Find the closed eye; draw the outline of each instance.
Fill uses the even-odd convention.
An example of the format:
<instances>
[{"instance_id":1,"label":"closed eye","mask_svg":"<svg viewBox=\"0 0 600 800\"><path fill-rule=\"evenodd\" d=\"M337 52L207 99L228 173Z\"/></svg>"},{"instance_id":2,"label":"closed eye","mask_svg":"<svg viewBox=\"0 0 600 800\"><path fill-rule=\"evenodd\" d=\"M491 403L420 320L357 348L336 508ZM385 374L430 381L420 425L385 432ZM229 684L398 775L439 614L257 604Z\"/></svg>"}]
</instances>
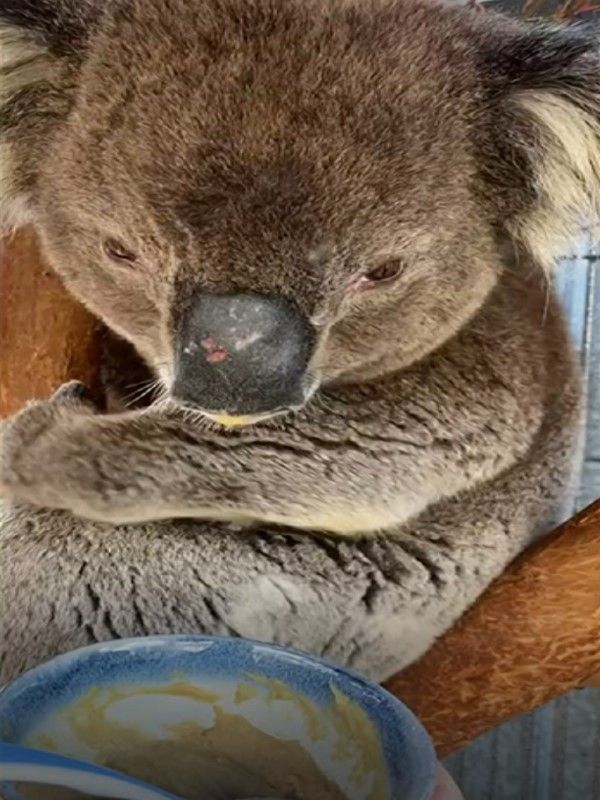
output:
<instances>
[{"instance_id":1,"label":"closed eye","mask_svg":"<svg viewBox=\"0 0 600 800\"><path fill-rule=\"evenodd\" d=\"M391 259L375 267L359 276L352 284L353 290L363 291L393 283L401 274L404 269L404 262L400 259Z\"/></svg>"},{"instance_id":2,"label":"closed eye","mask_svg":"<svg viewBox=\"0 0 600 800\"><path fill-rule=\"evenodd\" d=\"M103 249L106 255L113 261L120 262L135 263L137 260L137 255L118 240L110 238L103 242Z\"/></svg>"}]
</instances>

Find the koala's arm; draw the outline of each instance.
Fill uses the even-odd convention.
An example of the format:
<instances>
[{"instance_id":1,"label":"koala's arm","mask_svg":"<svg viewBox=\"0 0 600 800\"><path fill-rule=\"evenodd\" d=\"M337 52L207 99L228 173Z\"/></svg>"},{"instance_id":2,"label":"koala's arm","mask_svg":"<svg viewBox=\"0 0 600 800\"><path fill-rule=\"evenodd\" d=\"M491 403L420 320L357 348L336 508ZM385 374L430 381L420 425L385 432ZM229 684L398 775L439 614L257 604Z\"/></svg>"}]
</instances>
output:
<instances>
[{"instance_id":1,"label":"koala's arm","mask_svg":"<svg viewBox=\"0 0 600 800\"><path fill-rule=\"evenodd\" d=\"M476 397L456 394L450 385L421 397L418 382L405 378L382 386L345 388L331 393L292 418L233 433L211 431L177 409L155 409L121 415L100 416L76 399L68 388L47 403L37 404L22 412L7 428L3 450L1 492L12 499L46 507L67 509L80 516L116 523L178 517L192 517L249 522L258 521L349 535L394 528L436 501L496 475L527 448L535 432L528 417L520 412L510 391L500 397L497 385L487 398L481 386ZM468 382L461 392L474 392Z\"/></svg>"}]
</instances>

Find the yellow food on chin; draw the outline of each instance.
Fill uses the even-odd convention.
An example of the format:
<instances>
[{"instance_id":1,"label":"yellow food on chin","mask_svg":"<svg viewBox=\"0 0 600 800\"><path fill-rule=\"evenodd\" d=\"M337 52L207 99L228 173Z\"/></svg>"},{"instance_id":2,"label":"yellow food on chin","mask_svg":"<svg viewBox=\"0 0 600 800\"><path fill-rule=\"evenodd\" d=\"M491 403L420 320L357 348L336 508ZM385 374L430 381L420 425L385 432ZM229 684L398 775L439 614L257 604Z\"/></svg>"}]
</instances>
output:
<instances>
[{"instance_id":1,"label":"yellow food on chin","mask_svg":"<svg viewBox=\"0 0 600 800\"><path fill-rule=\"evenodd\" d=\"M212 416L213 419L224 427L239 427L251 424L255 418L249 415L241 416L234 416L223 413Z\"/></svg>"}]
</instances>

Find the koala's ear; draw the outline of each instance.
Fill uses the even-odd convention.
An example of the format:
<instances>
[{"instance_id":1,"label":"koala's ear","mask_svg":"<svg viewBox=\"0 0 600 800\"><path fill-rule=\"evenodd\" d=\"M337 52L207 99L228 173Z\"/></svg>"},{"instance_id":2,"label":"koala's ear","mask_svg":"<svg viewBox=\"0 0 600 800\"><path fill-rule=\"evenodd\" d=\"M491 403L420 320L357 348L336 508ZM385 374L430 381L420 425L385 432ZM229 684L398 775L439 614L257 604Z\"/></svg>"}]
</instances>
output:
<instances>
[{"instance_id":1,"label":"koala's ear","mask_svg":"<svg viewBox=\"0 0 600 800\"><path fill-rule=\"evenodd\" d=\"M600 37L582 29L541 26L526 27L498 22L498 37L491 37L484 51L484 67L488 76L489 99L494 110L491 135L495 145L493 158L487 165L488 174L495 186L502 219L511 236L524 246L544 268L551 269L557 258L584 223L594 225L600 220Z\"/></svg>"},{"instance_id":2,"label":"koala's ear","mask_svg":"<svg viewBox=\"0 0 600 800\"><path fill-rule=\"evenodd\" d=\"M78 58L85 45L86 35L93 13L88 0L0 0L0 229L20 226L35 219L35 186L38 161L54 125L68 113Z\"/></svg>"}]
</instances>

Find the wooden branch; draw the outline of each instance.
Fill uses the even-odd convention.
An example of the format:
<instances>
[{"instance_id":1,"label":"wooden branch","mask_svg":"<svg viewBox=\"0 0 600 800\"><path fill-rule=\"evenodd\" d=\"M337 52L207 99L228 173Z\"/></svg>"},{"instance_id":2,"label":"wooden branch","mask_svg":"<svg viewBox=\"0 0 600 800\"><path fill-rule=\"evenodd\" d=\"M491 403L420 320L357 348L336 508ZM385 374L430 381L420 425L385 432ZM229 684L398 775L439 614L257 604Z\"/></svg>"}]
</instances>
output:
<instances>
[{"instance_id":1,"label":"wooden branch","mask_svg":"<svg viewBox=\"0 0 600 800\"><path fill-rule=\"evenodd\" d=\"M75 378L85 381L92 389L97 389L100 359L101 327L87 311L68 295L56 275L42 262L33 231L23 231L13 236L0 238L0 418L15 413L29 400L48 396L65 381Z\"/></svg>"},{"instance_id":2,"label":"wooden branch","mask_svg":"<svg viewBox=\"0 0 600 800\"><path fill-rule=\"evenodd\" d=\"M441 755L446 755L511 717L534 708L600 674L600 505L600 500L518 559L449 633L439 640L423 659L389 682L387 688L402 698L417 714L431 733Z\"/></svg>"}]
</instances>

